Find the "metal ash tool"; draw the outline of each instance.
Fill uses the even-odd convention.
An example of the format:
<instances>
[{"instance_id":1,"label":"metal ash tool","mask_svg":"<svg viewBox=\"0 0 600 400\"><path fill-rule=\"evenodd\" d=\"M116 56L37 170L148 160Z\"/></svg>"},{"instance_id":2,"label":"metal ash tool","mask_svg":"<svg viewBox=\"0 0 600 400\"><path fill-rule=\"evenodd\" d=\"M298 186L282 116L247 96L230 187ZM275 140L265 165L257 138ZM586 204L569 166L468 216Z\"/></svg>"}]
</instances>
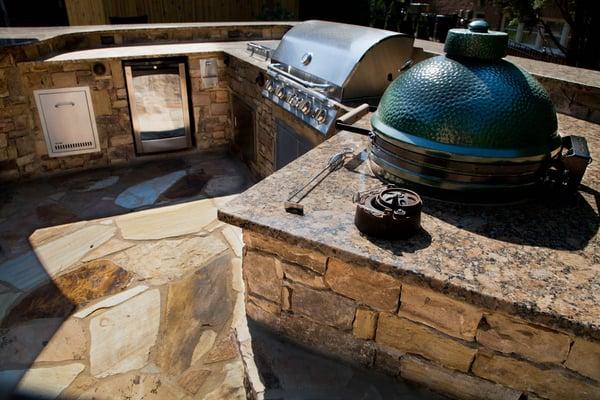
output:
<instances>
[{"instance_id":1,"label":"metal ash tool","mask_svg":"<svg viewBox=\"0 0 600 400\"><path fill-rule=\"evenodd\" d=\"M300 215L304 215L304 207L300 202L331 173L341 168L344 164L346 157L352 154L352 150L347 148L331 156L326 166L321 171L316 174L305 184L297 190L290 194L289 198L284 203L285 210L290 213Z\"/></svg>"}]
</instances>

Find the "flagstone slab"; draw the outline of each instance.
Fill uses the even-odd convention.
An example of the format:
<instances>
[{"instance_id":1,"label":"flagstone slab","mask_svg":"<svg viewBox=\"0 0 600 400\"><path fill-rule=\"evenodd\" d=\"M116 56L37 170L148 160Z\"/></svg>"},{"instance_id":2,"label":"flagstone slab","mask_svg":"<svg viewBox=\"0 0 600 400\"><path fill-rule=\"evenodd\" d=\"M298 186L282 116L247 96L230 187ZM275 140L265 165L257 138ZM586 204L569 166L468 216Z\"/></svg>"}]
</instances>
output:
<instances>
[{"instance_id":1,"label":"flagstone slab","mask_svg":"<svg viewBox=\"0 0 600 400\"><path fill-rule=\"evenodd\" d=\"M102 258L115 253L129 248L135 245L135 243L124 241L117 238L112 238L104 244L93 250L85 256L82 260L82 262L92 261L97 259Z\"/></svg>"},{"instance_id":2,"label":"flagstone slab","mask_svg":"<svg viewBox=\"0 0 600 400\"><path fill-rule=\"evenodd\" d=\"M217 210L214 203L209 199L204 199L192 202L142 211L135 213L123 215L115 218L115 222L120 229L123 238L131 240L153 240L186 235L201 231L206 226L217 218Z\"/></svg>"},{"instance_id":3,"label":"flagstone slab","mask_svg":"<svg viewBox=\"0 0 600 400\"><path fill-rule=\"evenodd\" d=\"M166 239L159 241L141 243L111 257L117 264L121 265L129 271L149 280L153 284L162 284L177 279L194 270L202 267L216 256L228 250L228 246L220 239L214 236L202 237L194 236L189 238L177 239Z\"/></svg>"},{"instance_id":4,"label":"flagstone slab","mask_svg":"<svg viewBox=\"0 0 600 400\"><path fill-rule=\"evenodd\" d=\"M91 374L96 377L104 377L141 368L146 364L151 347L155 344L159 330L160 318L160 294L157 288L145 292L93 318L90 322L90 335L91 339L90 360Z\"/></svg>"},{"instance_id":5,"label":"flagstone slab","mask_svg":"<svg viewBox=\"0 0 600 400\"><path fill-rule=\"evenodd\" d=\"M68 272L34 290L21 300L11 311L4 321L3 326L9 326L15 323L37 318L60 317L65 318L69 316L73 310L80 306L84 306L91 301L111 294L118 293L128 286L134 276L109 260L100 259L86 263L76 270Z\"/></svg>"},{"instance_id":6,"label":"flagstone slab","mask_svg":"<svg viewBox=\"0 0 600 400\"><path fill-rule=\"evenodd\" d=\"M119 176L109 176L109 177L95 181L91 182L76 190L80 192L86 192L104 189L114 185L120 180Z\"/></svg>"},{"instance_id":7,"label":"flagstone slab","mask_svg":"<svg viewBox=\"0 0 600 400\"><path fill-rule=\"evenodd\" d=\"M74 319L64 321L60 318L47 318L30 321L7 329L0 330L0 368L4 369L13 368L27 367L34 362L58 362L85 359L88 346L87 335L82 321Z\"/></svg>"},{"instance_id":8,"label":"flagstone slab","mask_svg":"<svg viewBox=\"0 0 600 400\"><path fill-rule=\"evenodd\" d=\"M22 290L29 290L57 275L78 261L90 251L109 240L116 232L115 227L100 225L90 225L48 242L20 256L7 261L0 265L0 280L5 281Z\"/></svg>"},{"instance_id":9,"label":"flagstone slab","mask_svg":"<svg viewBox=\"0 0 600 400\"><path fill-rule=\"evenodd\" d=\"M84 318L91 314L100 309L109 308L122 303L135 296L147 290L149 286L141 285L129 289L122 292L99 301L73 314L73 317L78 318Z\"/></svg>"},{"instance_id":10,"label":"flagstone slab","mask_svg":"<svg viewBox=\"0 0 600 400\"><path fill-rule=\"evenodd\" d=\"M49 367L40 367L27 370L7 371L0 372L0 382L3 382L3 377L8 377L13 379L17 377L22 377L16 388L16 394L34 396L37 398L42 398L45 400L55 399L66 389L85 368L84 364L78 363L71 364Z\"/></svg>"},{"instance_id":11,"label":"flagstone slab","mask_svg":"<svg viewBox=\"0 0 600 400\"><path fill-rule=\"evenodd\" d=\"M84 322L80 320L71 318L63 322L59 328L44 347L41 352L36 358L36 362L58 362L72 360L82 360L86 358L88 346L88 341L86 332Z\"/></svg>"},{"instance_id":12,"label":"flagstone slab","mask_svg":"<svg viewBox=\"0 0 600 400\"><path fill-rule=\"evenodd\" d=\"M151 179L130 187L120 194L115 200L115 204L121 207L129 209L133 209L154 204L161 194L167 190L181 178L186 175L186 170L181 170L172 173Z\"/></svg>"},{"instance_id":13,"label":"flagstone slab","mask_svg":"<svg viewBox=\"0 0 600 400\"><path fill-rule=\"evenodd\" d=\"M58 330L63 322L62 318L48 318L46 319L38 319L26 322L7 329L0 330L0 362L0 369L17 369L27 367L34 361L44 348L45 344L50 341L53 336Z\"/></svg>"},{"instance_id":14,"label":"flagstone slab","mask_svg":"<svg viewBox=\"0 0 600 400\"><path fill-rule=\"evenodd\" d=\"M204 351L196 350L204 333L208 329L219 332L227 328L227 323L231 315L234 303L233 294L231 287L230 256L221 256L216 260L188 277L170 285L168 290L165 316L161 330L161 336L156 361L163 371L173 375L179 375L191 366L195 351ZM204 338L209 343L209 338Z\"/></svg>"},{"instance_id":15,"label":"flagstone slab","mask_svg":"<svg viewBox=\"0 0 600 400\"><path fill-rule=\"evenodd\" d=\"M240 228L232 226L228 226L222 230L222 233L237 257L242 257L242 255L244 244L242 238L242 231Z\"/></svg>"},{"instance_id":16,"label":"flagstone slab","mask_svg":"<svg viewBox=\"0 0 600 400\"><path fill-rule=\"evenodd\" d=\"M87 221L78 221L80 222L69 223L71 224L58 225L46 228L36 229L29 237L29 242L32 247L38 247L47 242L78 230L87 224Z\"/></svg>"},{"instance_id":17,"label":"flagstone slab","mask_svg":"<svg viewBox=\"0 0 600 400\"><path fill-rule=\"evenodd\" d=\"M203 386L202 391L198 393L200 398L207 400L219 400L223 399L234 400L244 400L247 398L244 383L244 369L242 361L234 361L224 365L222 369L224 376L219 378L217 382L208 380ZM205 388L210 388L212 385L212 390L204 395Z\"/></svg>"},{"instance_id":18,"label":"flagstone slab","mask_svg":"<svg viewBox=\"0 0 600 400\"><path fill-rule=\"evenodd\" d=\"M1 327L6 315L13 305L14 301L19 297L20 293L14 292L5 292L0 294L0 325Z\"/></svg>"},{"instance_id":19,"label":"flagstone slab","mask_svg":"<svg viewBox=\"0 0 600 400\"><path fill-rule=\"evenodd\" d=\"M81 394L77 399L82 400L115 399L120 400L176 400L186 398L186 394L182 390L171 384L159 375L152 375L135 372L131 372L108 379L105 379L95 386Z\"/></svg>"}]
</instances>

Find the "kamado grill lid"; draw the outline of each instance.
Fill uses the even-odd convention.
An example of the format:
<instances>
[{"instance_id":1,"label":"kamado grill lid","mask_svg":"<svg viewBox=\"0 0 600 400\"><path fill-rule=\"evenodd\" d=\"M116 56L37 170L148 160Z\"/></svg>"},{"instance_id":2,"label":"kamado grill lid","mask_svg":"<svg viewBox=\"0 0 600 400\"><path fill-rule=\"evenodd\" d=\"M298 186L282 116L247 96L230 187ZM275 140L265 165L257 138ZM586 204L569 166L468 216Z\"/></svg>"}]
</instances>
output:
<instances>
[{"instance_id":1,"label":"kamado grill lid","mask_svg":"<svg viewBox=\"0 0 600 400\"><path fill-rule=\"evenodd\" d=\"M449 31L445 47L446 55L422 61L401 75L388 87L372 119L374 137L370 153L371 167L376 174L388 181L405 185L413 184L425 193L431 192L468 201L492 196L496 201L498 192L512 199L525 196L528 190L537 185L550 162L558 156L561 150L561 138L557 131L557 118L552 102L543 87L528 72L501 58L506 55L507 33L489 31L485 20L471 22L468 29L453 29Z\"/></svg>"}]
</instances>

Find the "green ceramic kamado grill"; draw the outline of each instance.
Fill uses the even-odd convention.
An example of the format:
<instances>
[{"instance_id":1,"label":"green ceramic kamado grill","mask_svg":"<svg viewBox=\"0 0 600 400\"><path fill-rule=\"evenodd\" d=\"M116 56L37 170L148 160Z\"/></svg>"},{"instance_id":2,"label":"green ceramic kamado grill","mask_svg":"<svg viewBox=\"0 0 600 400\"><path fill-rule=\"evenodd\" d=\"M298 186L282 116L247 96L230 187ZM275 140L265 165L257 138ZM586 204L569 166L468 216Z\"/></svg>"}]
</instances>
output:
<instances>
[{"instance_id":1,"label":"green ceramic kamado grill","mask_svg":"<svg viewBox=\"0 0 600 400\"><path fill-rule=\"evenodd\" d=\"M369 152L370 165L374 173L383 180L416 189L421 193L452 200L482 202L517 201L531 195L539 185L551 178L572 189L577 187L590 160L585 139L578 137L561 137L558 132L556 113L548 94L540 84L524 70L505 60L508 37L506 33L489 31L487 21L475 20L465 29L453 29L449 31L445 46L446 54L420 62L402 74L387 88L372 119L372 141Z\"/></svg>"}]
</instances>

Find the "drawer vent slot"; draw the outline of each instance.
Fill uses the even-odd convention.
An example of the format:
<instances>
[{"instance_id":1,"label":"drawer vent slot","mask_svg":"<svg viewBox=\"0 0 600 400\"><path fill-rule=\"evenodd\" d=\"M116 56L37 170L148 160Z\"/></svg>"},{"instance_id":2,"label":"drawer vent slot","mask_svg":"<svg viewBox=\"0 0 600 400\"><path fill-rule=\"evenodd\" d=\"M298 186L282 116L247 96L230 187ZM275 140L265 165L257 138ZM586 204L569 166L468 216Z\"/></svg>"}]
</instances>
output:
<instances>
[{"instance_id":1,"label":"drawer vent slot","mask_svg":"<svg viewBox=\"0 0 600 400\"><path fill-rule=\"evenodd\" d=\"M99 152L100 148L92 101L89 87L71 87L73 88L38 90L34 91L35 98L48 151L49 157L58 157L95 152Z\"/></svg>"}]
</instances>

